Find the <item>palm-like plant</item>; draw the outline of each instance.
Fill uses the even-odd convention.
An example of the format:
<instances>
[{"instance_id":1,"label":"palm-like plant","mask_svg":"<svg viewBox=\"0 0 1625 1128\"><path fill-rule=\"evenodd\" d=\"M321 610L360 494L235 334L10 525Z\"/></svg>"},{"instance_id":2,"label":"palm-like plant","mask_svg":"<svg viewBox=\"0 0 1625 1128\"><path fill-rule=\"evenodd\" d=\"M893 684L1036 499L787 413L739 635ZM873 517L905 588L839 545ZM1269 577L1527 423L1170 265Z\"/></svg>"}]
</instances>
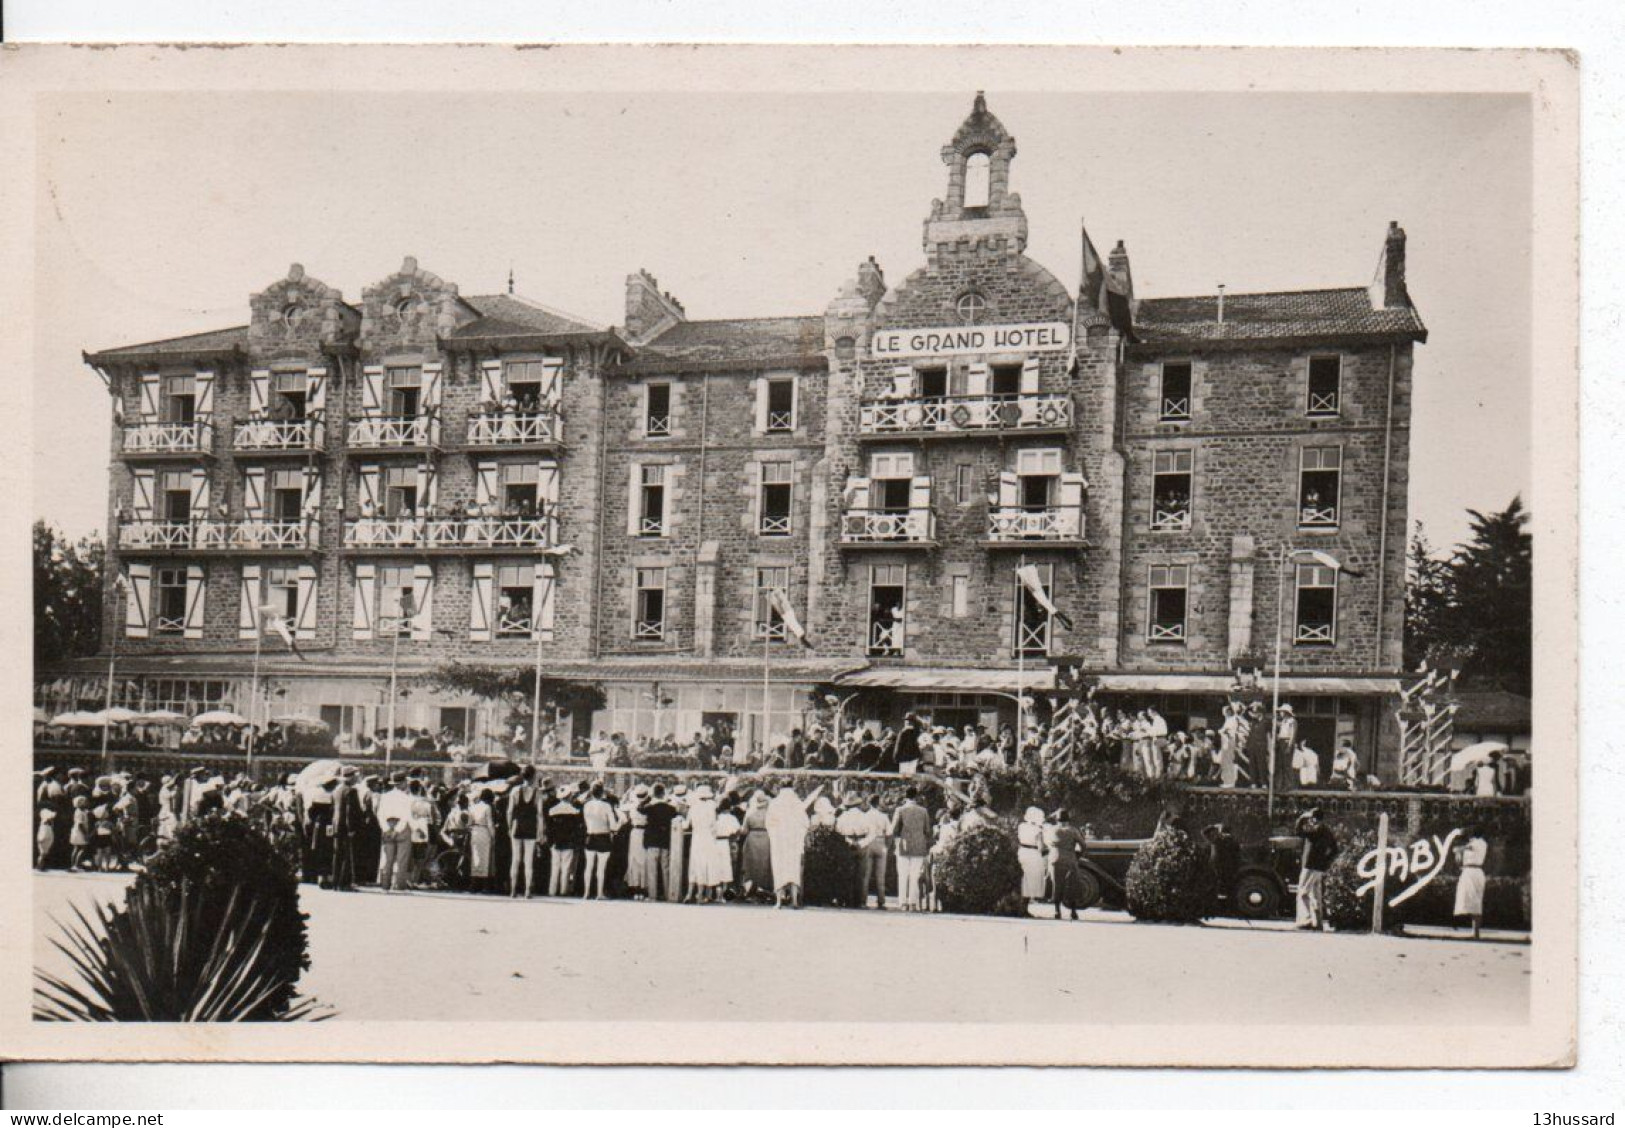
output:
<instances>
[{"instance_id":1,"label":"palm-like plant","mask_svg":"<svg viewBox=\"0 0 1625 1128\"><path fill-rule=\"evenodd\" d=\"M75 906L77 922L61 925L62 937L51 942L71 960L74 981L36 969L34 1017L42 1021L129 1021L206 1022L322 1020L332 1014L310 998L283 1006L292 989L284 963L271 957L266 948L272 911L232 890L222 915L205 904L210 894L183 887L177 900L150 886L132 887L123 908L96 905L93 920Z\"/></svg>"}]
</instances>

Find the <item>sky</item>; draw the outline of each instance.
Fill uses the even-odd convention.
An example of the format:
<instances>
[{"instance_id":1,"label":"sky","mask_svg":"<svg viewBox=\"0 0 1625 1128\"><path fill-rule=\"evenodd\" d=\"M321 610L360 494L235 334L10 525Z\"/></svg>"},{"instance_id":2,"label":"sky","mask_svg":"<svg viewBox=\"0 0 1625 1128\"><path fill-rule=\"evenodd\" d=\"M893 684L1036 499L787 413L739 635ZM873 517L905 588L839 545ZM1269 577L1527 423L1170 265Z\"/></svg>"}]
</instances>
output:
<instances>
[{"instance_id":1,"label":"sky","mask_svg":"<svg viewBox=\"0 0 1625 1128\"><path fill-rule=\"evenodd\" d=\"M512 268L520 294L604 324L623 321L624 276L645 267L698 318L818 314L870 254L894 284L923 263L922 223L947 180L938 152L970 109L972 90L911 94L163 94L61 95L42 100L37 210L34 513L76 536L104 527L110 416L106 394L80 352L246 323L248 296L284 276L293 261L352 300L409 256L469 294L501 292ZM1431 333L1416 355L1409 510L1437 547L1466 538L1468 509L1498 510L1529 486L1531 113L1523 96L1367 94L1036 94L988 90L988 105L1018 140L1011 180L1029 219L1028 254L1076 287L1081 219L1102 252L1125 240L1139 297L1365 285L1373 274L1389 219L1407 229L1409 290Z\"/></svg>"}]
</instances>

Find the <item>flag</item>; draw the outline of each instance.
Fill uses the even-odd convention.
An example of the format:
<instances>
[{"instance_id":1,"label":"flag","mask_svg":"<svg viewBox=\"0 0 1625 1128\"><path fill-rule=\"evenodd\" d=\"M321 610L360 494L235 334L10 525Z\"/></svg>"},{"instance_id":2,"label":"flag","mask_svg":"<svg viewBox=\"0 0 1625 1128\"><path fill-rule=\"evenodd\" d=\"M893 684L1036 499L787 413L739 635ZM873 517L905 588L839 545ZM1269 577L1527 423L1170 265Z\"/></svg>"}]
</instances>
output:
<instances>
[{"instance_id":1,"label":"flag","mask_svg":"<svg viewBox=\"0 0 1625 1128\"><path fill-rule=\"evenodd\" d=\"M1044 587L1036 566L1028 564L1020 566L1017 570L1018 578L1032 599L1050 616L1068 630L1073 629L1073 624L1069 617L1062 613L1053 602Z\"/></svg>"},{"instance_id":2,"label":"flag","mask_svg":"<svg viewBox=\"0 0 1625 1128\"><path fill-rule=\"evenodd\" d=\"M769 602L772 609L778 613L788 633L804 646L810 649L812 644L783 591L779 589L772 589L769 593Z\"/></svg>"},{"instance_id":3,"label":"flag","mask_svg":"<svg viewBox=\"0 0 1625 1128\"><path fill-rule=\"evenodd\" d=\"M264 605L259 608L262 623L267 633L271 633L281 638L292 652L302 661L307 660L297 646L294 635L289 628L287 619L279 614L274 606Z\"/></svg>"}]
</instances>

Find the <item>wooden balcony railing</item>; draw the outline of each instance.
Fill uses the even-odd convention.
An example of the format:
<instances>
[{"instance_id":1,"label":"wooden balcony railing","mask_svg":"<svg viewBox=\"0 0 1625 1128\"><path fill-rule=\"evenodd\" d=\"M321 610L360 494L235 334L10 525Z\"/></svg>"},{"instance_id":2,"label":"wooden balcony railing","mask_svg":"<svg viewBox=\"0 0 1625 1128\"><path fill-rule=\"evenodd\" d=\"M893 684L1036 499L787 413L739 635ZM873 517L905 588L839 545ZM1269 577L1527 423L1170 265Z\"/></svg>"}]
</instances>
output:
<instances>
[{"instance_id":1,"label":"wooden balcony railing","mask_svg":"<svg viewBox=\"0 0 1625 1128\"><path fill-rule=\"evenodd\" d=\"M1055 542L1080 541L1084 539L1085 525L1082 505L1062 506L995 506L990 509L988 539L996 543Z\"/></svg>"},{"instance_id":2,"label":"wooden balcony railing","mask_svg":"<svg viewBox=\"0 0 1625 1128\"><path fill-rule=\"evenodd\" d=\"M871 544L882 545L931 544L934 540L934 514L929 505L895 509L865 508L848 508L842 513L842 544L855 545Z\"/></svg>"},{"instance_id":3,"label":"wooden balcony railing","mask_svg":"<svg viewBox=\"0 0 1625 1128\"><path fill-rule=\"evenodd\" d=\"M860 434L956 434L1021 430L1064 430L1072 425L1072 403L1069 395L1058 393L1018 393L869 400L860 405Z\"/></svg>"},{"instance_id":4,"label":"wooden balcony railing","mask_svg":"<svg viewBox=\"0 0 1625 1128\"><path fill-rule=\"evenodd\" d=\"M420 414L411 416L368 416L350 421L347 428L347 445L353 449L378 450L401 449L431 449L439 446L439 419L437 415Z\"/></svg>"},{"instance_id":5,"label":"wooden balcony railing","mask_svg":"<svg viewBox=\"0 0 1625 1128\"><path fill-rule=\"evenodd\" d=\"M232 450L241 452L318 451L323 449L323 429L318 418L311 417L295 420L253 419L237 423L233 429Z\"/></svg>"},{"instance_id":6,"label":"wooden balcony railing","mask_svg":"<svg viewBox=\"0 0 1625 1128\"><path fill-rule=\"evenodd\" d=\"M121 551L154 552L254 552L315 551L319 546L319 525L313 520L278 521L250 520L233 521L203 520L182 522L133 520L120 523L117 542Z\"/></svg>"},{"instance_id":7,"label":"wooden balcony railing","mask_svg":"<svg viewBox=\"0 0 1625 1128\"><path fill-rule=\"evenodd\" d=\"M126 455L169 455L206 454L212 449L214 432L212 420L199 418L188 422L162 422L149 420L125 423L121 431L121 452Z\"/></svg>"},{"instance_id":8,"label":"wooden balcony railing","mask_svg":"<svg viewBox=\"0 0 1625 1128\"><path fill-rule=\"evenodd\" d=\"M548 548L554 544L557 518L550 514L535 516L504 515L457 517L363 517L345 520L343 546L348 549L477 550L518 550Z\"/></svg>"},{"instance_id":9,"label":"wooden balcony railing","mask_svg":"<svg viewBox=\"0 0 1625 1128\"><path fill-rule=\"evenodd\" d=\"M546 406L535 409L490 409L470 414L466 442L469 447L489 448L550 446L562 439L561 415L555 406Z\"/></svg>"}]
</instances>

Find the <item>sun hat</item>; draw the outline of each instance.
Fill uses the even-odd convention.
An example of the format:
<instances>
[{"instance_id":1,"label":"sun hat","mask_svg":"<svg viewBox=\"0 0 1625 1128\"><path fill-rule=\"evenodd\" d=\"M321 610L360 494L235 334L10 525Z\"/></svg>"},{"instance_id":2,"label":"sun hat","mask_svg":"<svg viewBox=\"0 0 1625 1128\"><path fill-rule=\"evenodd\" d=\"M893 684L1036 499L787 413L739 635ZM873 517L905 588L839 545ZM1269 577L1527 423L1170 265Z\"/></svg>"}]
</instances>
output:
<instances>
[{"instance_id":1,"label":"sun hat","mask_svg":"<svg viewBox=\"0 0 1625 1128\"><path fill-rule=\"evenodd\" d=\"M1044 822L1045 818L1044 812L1039 808L1035 806L1030 806L1025 810L1023 821L1030 824L1036 825L1040 825Z\"/></svg>"},{"instance_id":2,"label":"sun hat","mask_svg":"<svg viewBox=\"0 0 1625 1128\"><path fill-rule=\"evenodd\" d=\"M714 798L714 793L711 787L707 784L701 784L694 790L693 794L696 799L703 799L708 800Z\"/></svg>"}]
</instances>

